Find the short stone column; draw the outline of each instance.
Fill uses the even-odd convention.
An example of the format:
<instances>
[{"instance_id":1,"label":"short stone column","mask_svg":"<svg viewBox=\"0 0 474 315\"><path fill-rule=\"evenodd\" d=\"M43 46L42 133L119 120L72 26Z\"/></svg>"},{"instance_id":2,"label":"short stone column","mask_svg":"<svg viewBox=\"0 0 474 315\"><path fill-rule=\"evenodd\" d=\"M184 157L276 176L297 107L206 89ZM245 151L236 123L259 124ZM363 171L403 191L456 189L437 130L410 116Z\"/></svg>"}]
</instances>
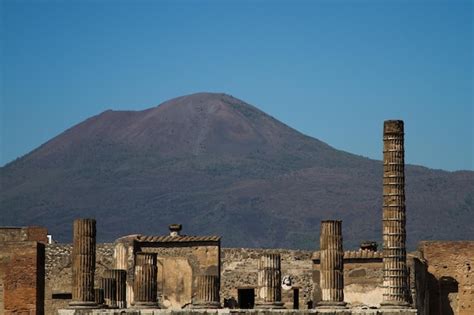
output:
<instances>
[{"instance_id":1,"label":"short stone column","mask_svg":"<svg viewBox=\"0 0 474 315\"><path fill-rule=\"evenodd\" d=\"M258 261L257 297L256 308L283 308L283 304L281 301L281 261L280 254L263 254Z\"/></svg>"},{"instance_id":2,"label":"short stone column","mask_svg":"<svg viewBox=\"0 0 474 315\"><path fill-rule=\"evenodd\" d=\"M104 300L104 290L101 288L96 288L94 289L95 299L95 303L100 307L104 306L105 301Z\"/></svg>"},{"instance_id":3,"label":"short stone column","mask_svg":"<svg viewBox=\"0 0 474 315\"><path fill-rule=\"evenodd\" d=\"M405 186L404 161L404 123L400 120L389 120L384 122L383 137L383 291L383 301L381 306L390 308L395 307L409 307L408 299L410 295L408 281L408 272L406 260L406 239Z\"/></svg>"},{"instance_id":4,"label":"short stone column","mask_svg":"<svg viewBox=\"0 0 474 315\"><path fill-rule=\"evenodd\" d=\"M100 280L101 286L99 286L103 289L104 295L104 301L108 308L117 308L116 297L116 280L113 278L101 278Z\"/></svg>"},{"instance_id":5,"label":"short stone column","mask_svg":"<svg viewBox=\"0 0 474 315\"><path fill-rule=\"evenodd\" d=\"M343 291L344 287L343 255L344 257L342 235L342 222L333 220L321 221L320 242L320 285L322 293L322 301L318 303L318 306L322 308L344 308L346 304L344 301L344 295Z\"/></svg>"},{"instance_id":6,"label":"short stone column","mask_svg":"<svg viewBox=\"0 0 474 315\"><path fill-rule=\"evenodd\" d=\"M97 307L94 296L94 280L96 256L96 221L93 219L75 219L73 225L73 238L72 261L72 300L69 304L70 307L77 308L93 308Z\"/></svg>"},{"instance_id":7,"label":"short stone column","mask_svg":"<svg viewBox=\"0 0 474 315\"><path fill-rule=\"evenodd\" d=\"M116 294L115 298L116 302L116 306L119 308L126 308L126 287L127 273L125 270L117 269L110 269L105 271L103 277L106 278L111 278L115 280L116 284Z\"/></svg>"},{"instance_id":8,"label":"short stone column","mask_svg":"<svg viewBox=\"0 0 474 315\"><path fill-rule=\"evenodd\" d=\"M133 306L139 308L158 308L157 297L157 253L148 253L140 252L135 254L134 291L134 301Z\"/></svg>"},{"instance_id":9,"label":"short stone column","mask_svg":"<svg viewBox=\"0 0 474 315\"><path fill-rule=\"evenodd\" d=\"M219 277L214 275L198 275L196 278L196 294L193 300L192 307L202 309L211 309L220 308L220 300L219 296L220 282Z\"/></svg>"}]
</instances>

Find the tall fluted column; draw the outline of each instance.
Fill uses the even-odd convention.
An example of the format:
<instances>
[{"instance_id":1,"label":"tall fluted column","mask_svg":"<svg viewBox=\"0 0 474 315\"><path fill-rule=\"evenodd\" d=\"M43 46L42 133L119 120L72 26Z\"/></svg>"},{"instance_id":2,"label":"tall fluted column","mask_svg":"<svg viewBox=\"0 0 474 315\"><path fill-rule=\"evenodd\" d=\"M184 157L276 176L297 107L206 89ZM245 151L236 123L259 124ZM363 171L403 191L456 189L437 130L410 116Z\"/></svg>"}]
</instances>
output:
<instances>
[{"instance_id":1,"label":"tall fluted column","mask_svg":"<svg viewBox=\"0 0 474 315\"><path fill-rule=\"evenodd\" d=\"M196 279L196 295L193 301L193 308L209 309L220 308L220 303L219 292L220 284L219 277L214 275L198 275Z\"/></svg>"},{"instance_id":2,"label":"tall fluted column","mask_svg":"<svg viewBox=\"0 0 474 315\"><path fill-rule=\"evenodd\" d=\"M76 308L92 308L97 307L94 296L94 279L96 256L96 221L93 219L75 219L73 226L73 239L72 262L72 300L69 305Z\"/></svg>"},{"instance_id":3,"label":"tall fluted column","mask_svg":"<svg viewBox=\"0 0 474 315\"><path fill-rule=\"evenodd\" d=\"M404 125L402 120L389 120L384 122L384 126L383 141L384 145L383 152L383 262L383 283L384 289L382 306L408 306L408 296L409 292L408 283L408 275L406 261L405 200L404 153Z\"/></svg>"},{"instance_id":4,"label":"tall fluted column","mask_svg":"<svg viewBox=\"0 0 474 315\"><path fill-rule=\"evenodd\" d=\"M126 308L126 281L127 273L125 270L117 269L109 269L104 272L104 278L110 278L115 279L116 285L116 294L115 298L117 307L120 308Z\"/></svg>"},{"instance_id":5,"label":"tall fluted column","mask_svg":"<svg viewBox=\"0 0 474 315\"><path fill-rule=\"evenodd\" d=\"M134 307L153 308L158 308L157 297L157 253L148 253L138 252L135 257L135 269L134 292Z\"/></svg>"},{"instance_id":6,"label":"tall fluted column","mask_svg":"<svg viewBox=\"0 0 474 315\"><path fill-rule=\"evenodd\" d=\"M258 261L258 278L257 299L256 308L283 308L283 304L281 301L281 263L280 254L263 254Z\"/></svg>"},{"instance_id":7,"label":"tall fluted column","mask_svg":"<svg viewBox=\"0 0 474 315\"><path fill-rule=\"evenodd\" d=\"M344 254L343 250L342 229L342 221L331 220L321 221L320 242L320 285L322 293L322 301L317 304L321 307L343 307L347 304L344 301L344 281L343 258Z\"/></svg>"},{"instance_id":8,"label":"tall fluted column","mask_svg":"<svg viewBox=\"0 0 474 315\"><path fill-rule=\"evenodd\" d=\"M101 278L100 281L104 294L104 300L106 305L110 308L115 308L117 307L116 298L116 280L113 278Z\"/></svg>"}]
</instances>

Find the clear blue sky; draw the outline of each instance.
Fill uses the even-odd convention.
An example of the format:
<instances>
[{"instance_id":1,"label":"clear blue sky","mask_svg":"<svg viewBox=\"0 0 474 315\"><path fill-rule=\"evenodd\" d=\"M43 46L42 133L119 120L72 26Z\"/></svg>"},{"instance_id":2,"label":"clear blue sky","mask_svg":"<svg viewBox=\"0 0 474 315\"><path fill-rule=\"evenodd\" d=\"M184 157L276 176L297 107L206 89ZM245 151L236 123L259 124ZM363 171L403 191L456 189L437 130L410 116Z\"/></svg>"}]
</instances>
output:
<instances>
[{"instance_id":1,"label":"clear blue sky","mask_svg":"<svg viewBox=\"0 0 474 315\"><path fill-rule=\"evenodd\" d=\"M406 162L449 170L474 169L473 92L473 1L169 1L1 1L1 73L0 166L26 153L75 124L107 109L145 109L177 96L202 91L225 92L252 104L305 134L318 138L339 149L377 159L382 157L381 135L383 119L405 119L406 129Z\"/></svg>"}]
</instances>

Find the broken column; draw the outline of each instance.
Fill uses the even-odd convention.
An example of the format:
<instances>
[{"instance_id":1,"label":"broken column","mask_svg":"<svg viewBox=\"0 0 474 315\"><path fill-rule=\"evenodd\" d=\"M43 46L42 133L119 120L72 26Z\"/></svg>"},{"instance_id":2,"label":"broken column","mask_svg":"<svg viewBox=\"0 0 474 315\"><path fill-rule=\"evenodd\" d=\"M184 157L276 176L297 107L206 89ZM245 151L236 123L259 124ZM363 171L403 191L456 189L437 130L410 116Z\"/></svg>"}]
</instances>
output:
<instances>
[{"instance_id":1,"label":"broken column","mask_svg":"<svg viewBox=\"0 0 474 315\"><path fill-rule=\"evenodd\" d=\"M117 307L116 298L116 280L113 278L101 278L100 280L101 286L99 287L103 289L104 296L104 300L106 306L110 308L115 308Z\"/></svg>"},{"instance_id":2,"label":"broken column","mask_svg":"<svg viewBox=\"0 0 474 315\"><path fill-rule=\"evenodd\" d=\"M99 307L103 307L105 302L104 299L104 290L101 288L96 288L94 289L95 295L95 302L98 306Z\"/></svg>"},{"instance_id":3,"label":"broken column","mask_svg":"<svg viewBox=\"0 0 474 315\"><path fill-rule=\"evenodd\" d=\"M219 289L220 288L219 277L214 275L198 275L196 279L196 295L193 301L192 308L209 309L214 309L220 307Z\"/></svg>"},{"instance_id":4,"label":"broken column","mask_svg":"<svg viewBox=\"0 0 474 315\"><path fill-rule=\"evenodd\" d=\"M345 307L346 303L344 301L344 281L343 258L344 254L343 250L342 231L342 221L331 220L321 221L320 242L320 285L322 293L322 301L318 303L318 307L329 308L340 308Z\"/></svg>"},{"instance_id":5,"label":"broken column","mask_svg":"<svg viewBox=\"0 0 474 315\"><path fill-rule=\"evenodd\" d=\"M127 273L125 270L117 269L109 269L104 272L104 278L110 278L115 280L116 284L116 296L115 294L116 306L119 308L126 308L126 283Z\"/></svg>"},{"instance_id":6,"label":"broken column","mask_svg":"<svg viewBox=\"0 0 474 315\"><path fill-rule=\"evenodd\" d=\"M384 145L383 150L383 285L384 289L382 306L389 307L405 307L409 305L408 300L409 293L408 282L408 275L406 261L406 235L405 226L406 222L405 211L405 198L404 155L404 123L400 120L389 120L384 122L383 141Z\"/></svg>"},{"instance_id":7,"label":"broken column","mask_svg":"<svg viewBox=\"0 0 474 315\"><path fill-rule=\"evenodd\" d=\"M140 252L135 254L135 258L134 301L133 306L141 308L158 308L157 297L157 253L148 253Z\"/></svg>"},{"instance_id":8,"label":"broken column","mask_svg":"<svg viewBox=\"0 0 474 315\"><path fill-rule=\"evenodd\" d=\"M75 219L73 226L73 239L72 262L72 301L69 303L70 307L81 308L92 308L97 307L94 296L94 279L96 255L96 221L93 219Z\"/></svg>"},{"instance_id":9,"label":"broken column","mask_svg":"<svg viewBox=\"0 0 474 315\"><path fill-rule=\"evenodd\" d=\"M281 301L281 260L279 254L263 254L258 261L258 278L257 299L256 308L283 308L283 304Z\"/></svg>"}]
</instances>

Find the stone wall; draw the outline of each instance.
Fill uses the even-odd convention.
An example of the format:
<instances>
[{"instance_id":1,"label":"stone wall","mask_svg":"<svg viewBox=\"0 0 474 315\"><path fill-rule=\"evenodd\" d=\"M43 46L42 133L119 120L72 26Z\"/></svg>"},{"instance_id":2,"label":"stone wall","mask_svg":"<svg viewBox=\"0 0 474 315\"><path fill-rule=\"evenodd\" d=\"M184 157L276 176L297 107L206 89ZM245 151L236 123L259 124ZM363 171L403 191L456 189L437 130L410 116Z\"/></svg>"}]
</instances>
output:
<instances>
[{"instance_id":1,"label":"stone wall","mask_svg":"<svg viewBox=\"0 0 474 315\"><path fill-rule=\"evenodd\" d=\"M56 314L57 309L66 308L71 300L72 264L71 258L72 244L50 244L46 246L45 283L45 314ZM104 271L114 267L113 250L114 252L114 244L107 243L105 244L97 244L96 251L96 262L95 283L97 284Z\"/></svg>"},{"instance_id":2,"label":"stone wall","mask_svg":"<svg viewBox=\"0 0 474 315\"><path fill-rule=\"evenodd\" d=\"M469 315L474 314L474 241L426 241L420 243L419 250L428 267L429 315Z\"/></svg>"},{"instance_id":3,"label":"stone wall","mask_svg":"<svg viewBox=\"0 0 474 315\"><path fill-rule=\"evenodd\" d=\"M312 281L312 270L311 251L280 249L255 249L233 248L222 248L221 267L221 300L228 306L238 303L238 289L245 288L256 288L257 284L257 262L260 256L264 253L273 253L278 252L281 256L281 269L282 278L285 276L291 276L294 287L299 289L299 308L303 309L308 307L307 303L312 300L312 292L313 288ZM293 308L293 290L282 290L282 298L286 308Z\"/></svg>"},{"instance_id":4,"label":"stone wall","mask_svg":"<svg viewBox=\"0 0 474 315\"><path fill-rule=\"evenodd\" d=\"M412 292L413 306L418 309L420 315L456 314L461 315L474 314L473 306L474 296L472 267L474 258L474 242L423 242L420 246L420 253L416 252L408 255L408 264L410 271L410 284ZM309 303L318 301L319 279L317 252L294 250L223 248L221 252L221 285L220 296L222 305L229 306L236 305L238 301L238 289L255 288L257 283L257 261L261 254L278 251L281 255L282 276L292 276L294 288L299 288L299 309L306 309ZM353 306L378 306L382 298L382 264L380 252L372 257L359 252L345 252L345 272L344 276L345 286L345 300ZM73 247L69 244L54 244L46 246L46 314L54 314L56 309L67 306L71 291L71 267L70 254ZM160 258L161 278L166 280L166 275L173 272L174 264L179 264L177 270L184 270L180 264L190 264L174 258L185 255L182 248L166 248L154 249ZM105 269L114 267L114 244L97 244L96 281L100 278ZM282 290L282 299L288 309L293 308L293 290ZM193 292L184 278L191 276L184 273L177 278L186 292ZM188 266L190 273L194 267Z\"/></svg>"},{"instance_id":5,"label":"stone wall","mask_svg":"<svg viewBox=\"0 0 474 315\"><path fill-rule=\"evenodd\" d=\"M15 241L36 241L44 244L48 244L47 233L47 229L43 227L37 226L30 226L28 227L0 227L0 242Z\"/></svg>"},{"instance_id":6,"label":"stone wall","mask_svg":"<svg viewBox=\"0 0 474 315\"><path fill-rule=\"evenodd\" d=\"M0 242L0 314L8 315L19 314L40 315L44 313L44 273L45 249L44 244L33 241L21 241L19 242Z\"/></svg>"}]
</instances>

